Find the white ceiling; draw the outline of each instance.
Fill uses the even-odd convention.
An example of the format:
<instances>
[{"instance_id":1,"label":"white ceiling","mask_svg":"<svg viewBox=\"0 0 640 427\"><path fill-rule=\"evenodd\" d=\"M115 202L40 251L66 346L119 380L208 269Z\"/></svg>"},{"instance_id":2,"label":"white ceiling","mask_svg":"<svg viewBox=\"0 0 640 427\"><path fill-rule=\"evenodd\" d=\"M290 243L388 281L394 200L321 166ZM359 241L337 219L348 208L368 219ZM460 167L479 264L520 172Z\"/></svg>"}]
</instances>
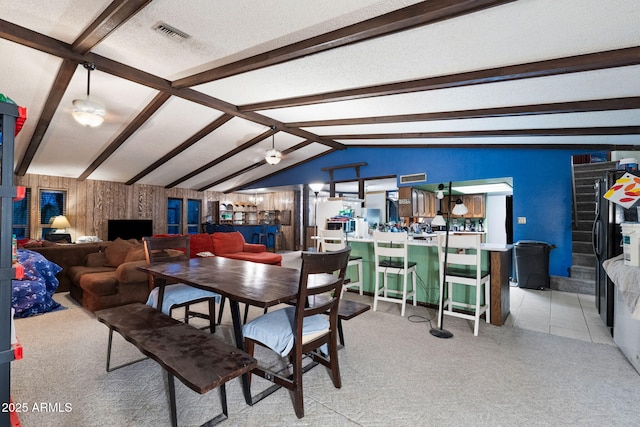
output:
<instances>
[{"instance_id":1,"label":"white ceiling","mask_svg":"<svg viewBox=\"0 0 640 427\"><path fill-rule=\"evenodd\" d=\"M640 97L640 53L620 66L471 85L380 96L240 112L244 105L504 67L628 48L640 48L640 0L521 0L509 2L486 0L455 0L431 1L391 0L307 1L302 8L297 0L251 1L211 0L153 0L83 54L70 46L113 2L101 0L0 1L0 91L28 109L28 120L16 140L16 171L26 173L225 191L240 188L268 175L324 154L338 147L485 145L508 147L531 143L542 148L572 145L631 149L640 144L640 100L632 100L630 109L422 121L390 120L386 123L321 125L302 122L494 108ZM171 88L171 82L244 59L254 63L258 55L414 5L434 8L444 4L444 12L462 5L504 3L497 6L290 60L197 85L180 92ZM102 102L108 110L107 121L100 128L83 128L70 117L72 99L85 97L87 76L83 61L96 62L98 69L91 74L91 97ZM235 116L189 147L161 164L154 164L226 112ZM159 92L158 84L174 95L129 135L127 128ZM50 97L65 58L77 64L68 86L64 86L58 103ZM192 36L179 42L152 30L161 21ZM276 167L262 162L265 152L274 144L281 151L293 148ZM193 90L202 94L218 108L194 102ZM590 128L616 128L605 135L588 135ZM130 80L120 77L118 63L131 67L125 71ZM531 135L528 130L550 130L551 135ZM255 146L237 149L254 138L261 139ZM278 127L274 138L267 135L271 124ZM47 128L47 106L54 108ZM435 132L462 132L457 135L431 134ZM576 128L570 135L555 131ZM515 131L513 135L503 136L501 131ZM143 84L141 77L157 84ZM485 135L467 134L485 130Z\"/></svg>"}]
</instances>

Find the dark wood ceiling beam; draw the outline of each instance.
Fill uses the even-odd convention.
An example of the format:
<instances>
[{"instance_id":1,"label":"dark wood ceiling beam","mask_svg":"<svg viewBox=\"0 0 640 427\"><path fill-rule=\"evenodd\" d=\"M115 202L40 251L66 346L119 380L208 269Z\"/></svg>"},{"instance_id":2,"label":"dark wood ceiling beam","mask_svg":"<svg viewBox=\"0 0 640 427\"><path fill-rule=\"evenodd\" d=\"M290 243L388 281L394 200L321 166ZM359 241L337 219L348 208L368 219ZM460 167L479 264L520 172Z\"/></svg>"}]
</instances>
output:
<instances>
[{"instance_id":1,"label":"dark wood ceiling beam","mask_svg":"<svg viewBox=\"0 0 640 427\"><path fill-rule=\"evenodd\" d=\"M240 145L234 149L218 157L212 161L198 168L186 175L167 185L165 188L171 188L211 168L253 146L278 132L274 129L270 129L263 133Z\"/></svg>"},{"instance_id":2,"label":"dark wood ceiling beam","mask_svg":"<svg viewBox=\"0 0 640 427\"><path fill-rule=\"evenodd\" d=\"M220 184L243 174L259 167L267 164L266 160L262 160L237 171L231 174L219 179L203 188L210 188ZM283 155L287 155L290 153L305 147L313 142L308 140L300 143L295 146L283 151ZM205 191L200 189L197 191Z\"/></svg>"},{"instance_id":3,"label":"dark wood ceiling beam","mask_svg":"<svg viewBox=\"0 0 640 427\"><path fill-rule=\"evenodd\" d=\"M635 135L640 134L640 126L620 126L618 127L599 127L565 128L533 129L486 130L472 131L428 132L396 133L359 134L332 135L329 137L340 140L374 140L397 139L451 138L484 137L503 137L514 136L518 137L541 136L591 136L596 135L600 136L611 135Z\"/></svg>"},{"instance_id":4,"label":"dark wood ceiling beam","mask_svg":"<svg viewBox=\"0 0 640 427\"><path fill-rule=\"evenodd\" d=\"M78 178L79 181L83 181L103 163L134 133L170 98L170 95L166 93L160 92L154 98L136 117L116 138L92 163Z\"/></svg>"},{"instance_id":5,"label":"dark wood ceiling beam","mask_svg":"<svg viewBox=\"0 0 640 427\"><path fill-rule=\"evenodd\" d=\"M309 132L302 129L292 128L287 128L284 123L263 115L249 111L245 112L238 110L237 106L230 104L189 88L181 89L173 89L166 89L176 96L196 103L223 111L243 119L270 127L274 127L292 135L298 136L305 139L311 139L321 144L326 145L339 150L345 149L344 145Z\"/></svg>"},{"instance_id":6,"label":"dark wood ceiling beam","mask_svg":"<svg viewBox=\"0 0 640 427\"><path fill-rule=\"evenodd\" d=\"M210 188L228 181L229 180L256 168L268 164L264 159L230 175L228 175L204 186L196 191L204 191ZM244 183L241 185L225 191L224 193L230 193L238 190L246 186L270 177L290 168L299 166L311 160L326 154L328 153L326 152L309 159L304 160L306 161L296 163L293 165L283 169L279 169L273 173L254 180L249 183ZM314 142L308 140L300 143L283 151L283 155L287 155L297 150L304 148ZM328 152L336 151L332 149Z\"/></svg>"},{"instance_id":7,"label":"dark wood ceiling beam","mask_svg":"<svg viewBox=\"0 0 640 427\"><path fill-rule=\"evenodd\" d=\"M193 135L181 144L173 149L161 158L142 171L125 183L127 185L132 185L144 177L183 152L206 136L208 135L233 118L234 117L228 114L224 114Z\"/></svg>"},{"instance_id":8,"label":"dark wood ceiling beam","mask_svg":"<svg viewBox=\"0 0 640 427\"><path fill-rule=\"evenodd\" d=\"M177 80L173 82L173 87L186 87L193 86L282 63L313 54L409 29L453 18L515 1L516 0L431 0L422 2L379 16L276 49Z\"/></svg>"},{"instance_id":9,"label":"dark wood ceiling beam","mask_svg":"<svg viewBox=\"0 0 640 427\"><path fill-rule=\"evenodd\" d=\"M513 149L550 150L576 150L587 149L595 151L616 151L637 150L637 146L632 144L608 144L596 143L560 144L492 144L462 143L448 143L414 144L384 144L366 147L373 148L425 148L429 149L434 148L446 149L457 148L486 149L484 148L515 150Z\"/></svg>"},{"instance_id":10,"label":"dark wood ceiling beam","mask_svg":"<svg viewBox=\"0 0 640 427\"><path fill-rule=\"evenodd\" d=\"M617 98L577 101L557 103L540 104L478 109L396 115L309 121L285 123L285 125L297 128L333 126L394 123L462 119L523 116L549 114L612 111L630 109L640 109L640 97Z\"/></svg>"},{"instance_id":11,"label":"dark wood ceiling beam","mask_svg":"<svg viewBox=\"0 0 640 427\"><path fill-rule=\"evenodd\" d=\"M22 158L15 172L16 176L24 176L26 173L38 149L55 113L64 94L77 67L77 63L66 60L62 62L52 86L47 97L33 134L30 140L25 153Z\"/></svg>"},{"instance_id":12,"label":"dark wood ceiling beam","mask_svg":"<svg viewBox=\"0 0 640 427\"><path fill-rule=\"evenodd\" d=\"M234 105L189 88L180 89L172 87L170 81L99 55L91 53L82 55L72 50L70 45L0 19L0 37L25 46L68 60L78 63L91 62L95 64L98 71L104 72L165 93L174 96L256 123L270 127L274 126L288 133L306 139L312 139L317 142L338 149L345 149L343 145L333 141L329 141L311 133L300 129L286 128L283 123L260 114L249 111L245 112L241 111Z\"/></svg>"},{"instance_id":13,"label":"dark wood ceiling beam","mask_svg":"<svg viewBox=\"0 0 640 427\"><path fill-rule=\"evenodd\" d=\"M76 39L72 45L72 50L83 54L89 51L104 39L108 35L113 31L122 25L151 2L151 0L114 0L100 15L97 19L93 21L85 31Z\"/></svg>"},{"instance_id":14,"label":"dark wood ceiling beam","mask_svg":"<svg viewBox=\"0 0 640 427\"><path fill-rule=\"evenodd\" d=\"M44 42L43 46L47 46L55 51L62 50L69 50L73 55L86 53L98 43L109 33L122 24L134 14L151 1L149 0L115 0L107 8L71 46L60 45L53 39L40 37L40 42ZM41 114L38 120L35 131L15 173L19 176L25 175L45 135L53 115L58 107L61 100L77 67L77 63L71 59L63 57L63 62L54 81L53 86L46 100ZM18 34L22 34L19 27L0 20L0 34L3 36L13 30L18 30ZM31 31L29 34L38 34Z\"/></svg>"},{"instance_id":15,"label":"dark wood ceiling beam","mask_svg":"<svg viewBox=\"0 0 640 427\"><path fill-rule=\"evenodd\" d=\"M257 111L359 99L380 96L403 94L438 89L443 89L524 79L551 76L610 68L636 65L640 65L640 46L534 62L427 78L415 80L328 92L304 96L287 98L244 105L238 108L242 111Z\"/></svg>"}]
</instances>

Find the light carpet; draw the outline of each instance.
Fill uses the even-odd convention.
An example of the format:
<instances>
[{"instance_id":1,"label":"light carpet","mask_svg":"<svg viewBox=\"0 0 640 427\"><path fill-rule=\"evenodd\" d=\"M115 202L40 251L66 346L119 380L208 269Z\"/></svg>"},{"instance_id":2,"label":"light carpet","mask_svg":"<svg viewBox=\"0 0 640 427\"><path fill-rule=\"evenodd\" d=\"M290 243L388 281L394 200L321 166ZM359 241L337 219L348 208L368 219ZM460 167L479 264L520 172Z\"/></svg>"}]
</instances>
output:
<instances>
[{"instance_id":1,"label":"light carpet","mask_svg":"<svg viewBox=\"0 0 640 427\"><path fill-rule=\"evenodd\" d=\"M253 406L244 404L239 378L227 384L229 419L222 424L230 426L511 426L515 425L538 426L640 426L637 410L640 405L640 377L617 347L587 342L507 326L497 327L482 322L478 338L473 336L471 323L463 319L447 318L446 328L455 334L452 339L438 339L429 334L430 324L423 319L436 313L430 308L407 306L407 317L400 317L398 304L381 303L378 312L370 311L344 323L346 345L339 353L343 387L335 390L325 368L316 367L304 375L305 418L296 419L288 391L280 390ZM54 297L69 309L16 321L17 335L24 348L24 359L12 362L11 389L13 400L27 409L18 415L23 426L170 426L165 374L155 362L148 360L109 373L105 371L108 330L91 313L74 303L65 292ZM176 381L179 426L199 425L220 412L218 392L214 391L201 396ZM140 358L140 352L114 333L113 364ZM232 343L230 313L225 309L223 324L216 334ZM254 377L254 395L270 383ZM347 292L345 298L371 302L371 298ZM261 309L251 309L250 317L260 315ZM264 361L268 353L257 352L257 358ZM42 402L48 410L37 412ZM276 360L269 356L268 365Z\"/></svg>"}]
</instances>

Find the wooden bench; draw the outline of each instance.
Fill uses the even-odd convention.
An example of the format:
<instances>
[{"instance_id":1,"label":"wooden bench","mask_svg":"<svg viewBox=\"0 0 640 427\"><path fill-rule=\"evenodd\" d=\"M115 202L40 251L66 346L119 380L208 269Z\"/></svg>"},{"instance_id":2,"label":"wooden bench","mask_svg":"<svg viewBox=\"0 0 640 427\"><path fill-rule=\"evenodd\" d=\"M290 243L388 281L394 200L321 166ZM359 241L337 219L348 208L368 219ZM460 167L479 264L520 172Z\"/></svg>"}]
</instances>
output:
<instances>
[{"instance_id":1,"label":"wooden bench","mask_svg":"<svg viewBox=\"0 0 640 427\"><path fill-rule=\"evenodd\" d=\"M96 318L109 328L109 338L107 354L107 372L141 361L139 360L110 368L110 359L113 331L117 332L134 345L145 355L154 360L167 372L172 426L177 426L177 418L175 396L174 375L195 392L202 394L219 387L222 413L203 425L214 425L226 419L228 415L226 397L225 382L248 372L258 365L253 357L213 335L172 318L149 306L137 303L96 311Z\"/></svg>"}]
</instances>

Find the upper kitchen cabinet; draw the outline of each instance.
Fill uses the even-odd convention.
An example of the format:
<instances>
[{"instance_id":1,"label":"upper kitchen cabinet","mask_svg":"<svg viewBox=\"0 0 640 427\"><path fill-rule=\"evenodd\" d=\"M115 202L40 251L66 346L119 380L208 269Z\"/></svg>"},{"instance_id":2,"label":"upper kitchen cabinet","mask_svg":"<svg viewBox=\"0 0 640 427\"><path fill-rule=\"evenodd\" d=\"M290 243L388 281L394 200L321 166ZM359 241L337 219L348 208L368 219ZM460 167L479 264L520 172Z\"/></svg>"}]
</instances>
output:
<instances>
[{"instance_id":1,"label":"upper kitchen cabinet","mask_svg":"<svg viewBox=\"0 0 640 427\"><path fill-rule=\"evenodd\" d=\"M467 214L463 215L457 215L451 214L451 218L485 218L486 214L485 203L485 194L471 194L467 195L451 196L453 200L461 199L468 210ZM449 196L446 196L442 201L442 210L443 214L447 213L450 206L452 207L449 201Z\"/></svg>"},{"instance_id":2,"label":"upper kitchen cabinet","mask_svg":"<svg viewBox=\"0 0 640 427\"><path fill-rule=\"evenodd\" d=\"M474 218L485 218L486 214L485 203L485 194L477 194L473 195L466 195L463 199L463 203L468 207L468 213L463 217Z\"/></svg>"},{"instance_id":3,"label":"upper kitchen cabinet","mask_svg":"<svg viewBox=\"0 0 640 427\"><path fill-rule=\"evenodd\" d=\"M400 217L434 217L436 213L436 207L435 196L433 193L415 188L407 187L400 187L398 191L398 212Z\"/></svg>"}]
</instances>

